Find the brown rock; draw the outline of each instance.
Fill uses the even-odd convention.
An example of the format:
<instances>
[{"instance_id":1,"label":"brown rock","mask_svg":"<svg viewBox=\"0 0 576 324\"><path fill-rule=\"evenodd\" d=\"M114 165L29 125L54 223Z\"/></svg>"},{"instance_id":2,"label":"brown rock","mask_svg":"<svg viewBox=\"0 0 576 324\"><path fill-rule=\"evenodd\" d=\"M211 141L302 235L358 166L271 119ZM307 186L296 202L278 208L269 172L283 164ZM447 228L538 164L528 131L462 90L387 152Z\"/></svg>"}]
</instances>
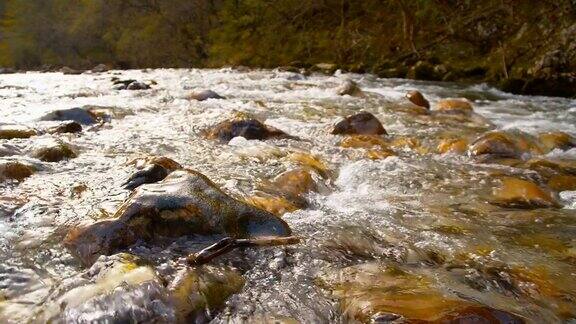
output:
<instances>
[{"instance_id":1,"label":"brown rock","mask_svg":"<svg viewBox=\"0 0 576 324\"><path fill-rule=\"evenodd\" d=\"M494 198L491 202L497 205L510 208L536 208L559 207L559 204L555 198L547 191L532 182L516 178L509 177L502 179L502 186L494 191Z\"/></svg>"},{"instance_id":2,"label":"brown rock","mask_svg":"<svg viewBox=\"0 0 576 324\"><path fill-rule=\"evenodd\" d=\"M352 135L342 138L344 139L340 142L340 146L346 148L366 148L366 149L375 147L379 147L384 149L388 149L389 147L388 143L385 139L380 136L376 135Z\"/></svg>"},{"instance_id":3,"label":"brown rock","mask_svg":"<svg viewBox=\"0 0 576 324\"><path fill-rule=\"evenodd\" d=\"M445 99L438 101L436 106L436 110L440 112L447 113L453 113L470 114L473 112L473 108L469 101L462 99Z\"/></svg>"},{"instance_id":4,"label":"brown rock","mask_svg":"<svg viewBox=\"0 0 576 324\"><path fill-rule=\"evenodd\" d=\"M267 211L278 216L280 216L286 213L295 211L301 208L297 206L284 197L280 197L267 195L257 195L248 198L247 201L248 203L253 205L256 207Z\"/></svg>"},{"instance_id":5,"label":"brown rock","mask_svg":"<svg viewBox=\"0 0 576 324\"><path fill-rule=\"evenodd\" d=\"M274 188L279 191L291 196L300 196L307 193L318 190L317 185L312 176L308 171L301 169L297 169L284 172L274 179L273 184Z\"/></svg>"},{"instance_id":6,"label":"brown rock","mask_svg":"<svg viewBox=\"0 0 576 324\"><path fill-rule=\"evenodd\" d=\"M469 150L472 155L477 156L487 154L495 155L501 157L520 157L521 151L514 139L508 134L502 131L494 131L492 132L488 132L481 136L472 143Z\"/></svg>"},{"instance_id":7,"label":"brown rock","mask_svg":"<svg viewBox=\"0 0 576 324\"><path fill-rule=\"evenodd\" d=\"M564 132L549 132L545 133L542 133L537 136L544 150L544 153L547 153L555 149L567 150L576 147L576 140L570 135Z\"/></svg>"},{"instance_id":8,"label":"brown rock","mask_svg":"<svg viewBox=\"0 0 576 324\"><path fill-rule=\"evenodd\" d=\"M69 121L63 123L48 130L48 133L52 134L61 133L78 133L82 131L82 126L80 123L73 121Z\"/></svg>"},{"instance_id":9,"label":"brown rock","mask_svg":"<svg viewBox=\"0 0 576 324\"><path fill-rule=\"evenodd\" d=\"M151 157L141 160L137 160L133 161L133 164L137 164L139 171L130 176L123 185L124 189L132 190L145 183L154 183L162 180L172 172L178 170L183 169L181 165L175 161L169 158L160 156L161 157L155 156L156 157ZM138 166L139 162L144 162Z\"/></svg>"},{"instance_id":10,"label":"brown rock","mask_svg":"<svg viewBox=\"0 0 576 324\"><path fill-rule=\"evenodd\" d=\"M224 121L216 125L210 129L203 132L208 139L216 139L225 142L229 142L232 138L240 136L248 139L263 140L271 138L289 138L290 136L278 129L264 124L258 120L249 116L237 116L236 118Z\"/></svg>"},{"instance_id":11,"label":"brown rock","mask_svg":"<svg viewBox=\"0 0 576 324\"><path fill-rule=\"evenodd\" d=\"M457 138L453 138L451 139L444 139L440 142L438 146L437 151L442 154L449 153L460 154L464 154L468 149L468 141L465 139Z\"/></svg>"},{"instance_id":12,"label":"brown rock","mask_svg":"<svg viewBox=\"0 0 576 324\"><path fill-rule=\"evenodd\" d=\"M553 190L558 191L572 191L576 190L576 176L572 175L556 175L551 178L548 182L548 186Z\"/></svg>"},{"instance_id":13,"label":"brown rock","mask_svg":"<svg viewBox=\"0 0 576 324\"><path fill-rule=\"evenodd\" d=\"M7 124L0 124L0 139L28 138L37 135L37 132L33 129L21 125Z\"/></svg>"},{"instance_id":14,"label":"brown rock","mask_svg":"<svg viewBox=\"0 0 576 324\"><path fill-rule=\"evenodd\" d=\"M336 90L337 94L342 96L346 95L353 96L362 96L363 94L362 90L359 87L356 82L355 82L351 80L345 80Z\"/></svg>"},{"instance_id":15,"label":"brown rock","mask_svg":"<svg viewBox=\"0 0 576 324\"><path fill-rule=\"evenodd\" d=\"M409 101L418 106L430 109L430 105L428 100L426 100L422 94L418 91L412 90L414 91L409 91L406 95L406 97Z\"/></svg>"},{"instance_id":16,"label":"brown rock","mask_svg":"<svg viewBox=\"0 0 576 324\"><path fill-rule=\"evenodd\" d=\"M60 140L54 139L44 139L36 143L32 151L31 156L45 162L57 162L61 161L65 159L73 158L77 157L77 153L70 147L70 145Z\"/></svg>"},{"instance_id":17,"label":"brown rock","mask_svg":"<svg viewBox=\"0 0 576 324\"><path fill-rule=\"evenodd\" d=\"M36 170L32 166L22 163L18 161L8 160L0 160L0 180L4 180L9 179L20 181L32 175Z\"/></svg>"},{"instance_id":18,"label":"brown rock","mask_svg":"<svg viewBox=\"0 0 576 324\"><path fill-rule=\"evenodd\" d=\"M187 170L173 172L159 183L143 185L137 188L119 208L113 219L99 222L85 228L75 229L68 234L64 244L84 263L91 264L100 254L109 255L126 248L140 240L151 242L156 242L160 239L176 238L187 235L225 234L235 238L242 238L268 236L289 236L292 232L286 223L274 215L228 196L206 177L198 172Z\"/></svg>"},{"instance_id":19,"label":"brown rock","mask_svg":"<svg viewBox=\"0 0 576 324\"><path fill-rule=\"evenodd\" d=\"M377 135L388 134L384 128L379 120L372 114L368 112L360 112L360 113L346 117L345 119L337 123L336 124L330 134L348 134Z\"/></svg>"}]
</instances>

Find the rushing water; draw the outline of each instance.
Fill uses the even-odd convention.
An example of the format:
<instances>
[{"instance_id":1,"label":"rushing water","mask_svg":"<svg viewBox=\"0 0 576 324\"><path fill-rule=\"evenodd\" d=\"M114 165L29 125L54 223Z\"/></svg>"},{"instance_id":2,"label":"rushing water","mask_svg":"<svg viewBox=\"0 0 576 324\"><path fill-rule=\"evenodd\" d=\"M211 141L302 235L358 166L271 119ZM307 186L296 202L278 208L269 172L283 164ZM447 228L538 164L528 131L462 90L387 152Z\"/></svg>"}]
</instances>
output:
<instances>
[{"instance_id":1,"label":"rushing water","mask_svg":"<svg viewBox=\"0 0 576 324\"><path fill-rule=\"evenodd\" d=\"M454 303L482 305L512 313L536 323L566 322L576 316L576 192L564 191L559 194L563 207L530 210L506 208L488 203L501 174L534 176L532 171L493 164L479 164L469 156L434 153L439 139L447 134L473 138L491 129L518 130L534 135L547 131L563 131L576 136L576 100L509 95L484 85L467 85L378 78L368 75L305 76L291 72L219 70L166 70L124 71L66 76L55 72L0 75L0 121L40 128L46 124L37 120L52 110L91 105L114 107L115 116L105 125L76 135L58 134L80 152L77 158L57 163L41 162L25 155L36 142L52 135L0 141L21 154L4 159L23 159L40 170L20 183L8 181L0 183L0 318L4 322L40 322L48 300L67 288L63 283L85 271L61 244L69 228L92 223L114 212L129 194L121 185L134 170L129 161L151 155L168 156L186 167L205 174L228 193L239 198L250 197L260 183L296 166L289 156L295 152L311 153L328 166L330 176L314 178L320 184L318 192L308 194L309 207L282 215L303 243L289 247L239 251L215 263L239 268L246 281L241 291L229 298L221 311L197 320L256 321L346 322L355 318L366 322L375 315L369 309L390 310L408 318L419 312L431 312ZM329 134L329 127L340 118L361 110L370 111L380 119L390 136L415 138L429 150L397 149L399 155L377 160L365 159L361 149L345 149L338 146L341 137ZM235 139L226 145L202 138L201 131L231 116L236 111L249 113L297 138L262 141ZM442 98L459 97L470 99L479 117L472 123L436 120L404 112L400 107L405 104L404 93L417 88L433 105ZM111 77L157 82L151 90L135 91L112 90ZM366 95L362 97L339 96L334 89L348 77L356 81ZM212 89L228 99L199 102L187 99L189 92L199 89ZM97 318L103 312L94 305L83 305L81 319ZM172 245L154 265L160 272L167 259L179 257ZM548 157L576 159L576 149L548 152ZM142 295L126 293L121 301L127 305L139 303ZM114 295L105 301L119 303ZM405 273L400 277L389 274L395 271Z\"/></svg>"}]
</instances>

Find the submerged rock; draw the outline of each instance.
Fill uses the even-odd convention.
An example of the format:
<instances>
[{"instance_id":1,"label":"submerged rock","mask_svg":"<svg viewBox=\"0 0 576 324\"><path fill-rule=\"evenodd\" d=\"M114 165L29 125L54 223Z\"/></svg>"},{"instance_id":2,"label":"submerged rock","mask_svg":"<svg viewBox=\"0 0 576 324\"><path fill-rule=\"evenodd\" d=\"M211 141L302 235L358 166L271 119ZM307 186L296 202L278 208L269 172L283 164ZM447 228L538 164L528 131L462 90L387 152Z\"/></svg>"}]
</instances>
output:
<instances>
[{"instance_id":1,"label":"submerged rock","mask_svg":"<svg viewBox=\"0 0 576 324\"><path fill-rule=\"evenodd\" d=\"M444 113L453 113L470 114L473 112L473 108L470 102L464 99L446 99L438 101L436 107L436 111Z\"/></svg>"},{"instance_id":2,"label":"submerged rock","mask_svg":"<svg viewBox=\"0 0 576 324\"><path fill-rule=\"evenodd\" d=\"M406 94L406 97L409 101L418 106L430 109L430 105L428 100L426 100L422 94L418 91L413 90L415 91L411 91Z\"/></svg>"},{"instance_id":3,"label":"submerged rock","mask_svg":"<svg viewBox=\"0 0 576 324\"><path fill-rule=\"evenodd\" d=\"M361 112L354 115L349 116L335 124L330 134L352 134L375 135L388 134L384 128L379 120L372 114L368 112Z\"/></svg>"},{"instance_id":4,"label":"submerged rock","mask_svg":"<svg viewBox=\"0 0 576 324\"><path fill-rule=\"evenodd\" d=\"M52 134L61 133L77 133L82 132L82 126L80 123L73 121L69 121L62 123L60 125L47 129L48 133Z\"/></svg>"},{"instance_id":5,"label":"submerged rock","mask_svg":"<svg viewBox=\"0 0 576 324\"><path fill-rule=\"evenodd\" d=\"M223 142L227 142L236 137L243 137L250 140L263 140L271 138L287 138L290 136L278 129L264 124L258 120L249 116L238 116L232 119L224 121L212 127L212 128L203 132L208 139L216 139Z\"/></svg>"},{"instance_id":6,"label":"submerged rock","mask_svg":"<svg viewBox=\"0 0 576 324\"><path fill-rule=\"evenodd\" d=\"M36 170L33 166L23 163L19 161L11 160L0 160L0 181L5 180L14 180L21 181L28 177L32 175Z\"/></svg>"},{"instance_id":7,"label":"submerged rock","mask_svg":"<svg viewBox=\"0 0 576 324\"><path fill-rule=\"evenodd\" d=\"M226 99L226 98L211 90L202 90L204 91L195 92L190 94L187 98L189 99L193 99L199 101L204 101L210 99Z\"/></svg>"},{"instance_id":8,"label":"submerged rock","mask_svg":"<svg viewBox=\"0 0 576 324\"><path fill-rule=\"evenodd\" d=\"M437 151L442 154L450 153L457 154L464 154L468 149L468 142L466 139L456 138L449 139L444 139L438 144Z\"/></svg>"},{"instance_id":9,"label":"submerged rock","mask_svg":"<svg viewBox=\"0 0 576 324\"><path fill-rule=\"evenodd\" d=\"M72 230L67 236L65 244L83 263L90 264L101 254L107 255L126 248L140 240L151 242L161 238L176 238L187 235L225 234L237 238L268 236L288 236L292 232L286 223L274 215L228 196L206 177L198 172L189 171L175 171L159 183L142 185L120 206L113 219L99 222L84 228Z\"/></svg>"},{"instance_id":10,"label":"submerged rock","mask_svg":"<svg viewBox=\"0 0 576 324\"><path fill-rule=\"evenodd\" d=\"M178 163L171 159L166 157L153 157L146 160L145 165L141 167L139 171L130 176L123 185L124 189L132 190L145 183L154 183L162 180L172 172L176 170L182 169L182 166Z\"/></svg>"},{"instance_id":11,"label":"submerged rock","mask_svg":"<svg viewBox=\"0 0 576 324\"><path fill-rule=\"evenodd\" d=\"M58 139L48 138L40 140L34 144L31 152L31 156L45 162L58 162L65 159L73 158L77 157L77 153L72 149L70 145Z\"/></svg>"},{"instance_id":12,"label":"submerged rock","mask_svg":"<svg viewBox=\"0 0 576 324\"><path fill-rule=\"evenodd\" d=\"M284 197L279 197L271 195L261 194L256 195L246 199L247 203L251 204L258 208L265 210L275 215L280 216L286 213L296 211L302 207L298 206Z\"/></svg>"},{"instance_id":13,"label":"submerged rock","mask_svg":"<svg viewBox=\"0 0 576 324\"><path fill-rule=\"evenodd\" d=\"M73 121L85 125L95 124L98 120L96 116L92 113L86 109L78 107L73 108L59 110L56 110L45 115L39 120L48 121Z\"/></svg>"},{"instance_id":14,"label":"submerged rock","mask_svg":"<svg viewBox=\"0 0 576 324\"><path fill-rule=\"evenodd\" d=\"M557 200L553 197L551 193L539 187L539 186L532 182L516 178L508 177L503 179L501 187L494 191L492 203L500 206L512 208L536 208L559 207Z\"/></svg>"},{"instance_id":15,"label":"submerged rock","mask_svg":"<svg viewBox=\"0 0 576 324\"><path fill-rule=\"evenodd\" d=\"M385 139L380 136L376 135L351 135L346 137L340 142L340 146L346 148L367 148L365 149L377 147L384 149L389 149L389 143Z\"/></svg>"},{"instance_id":16,"label":"submerged rock","mask_svg":"<svg viewBox=\"0 0 576 324\"><path fill-rule=\"evenodd\" d=\"M349 79L343 82L337 89L336 87L336 93L341 96L347 95L352 96L361 96L363 93L361 89L359 87L357 83Z\"/></svg>"},{"instance_id":17,"label":"submerged rock","mask_svg":"<svg viewBox=\"0 0 576 324\"><path fill-rule=\"evenodd\" d=\"M544 153L547 153L555 149L566 150L576 147L576 139L570 135L564 132L549 132L545 133L538 134L538 138L543 147L545 151Z\"/></svg>"},{"instance_id":18,"label":"submerged rock","mask_svg":"<svg viewBox=\"0 0 576 324\"><path fill-rule=\"evenodd\" d=\"M507 133L500 131L495 131L493 132L489 132L481 136L472 143L469 150L472 155L477 156L487 154L495 155L501 157L519 157L521 153L520 149L513 139Z\"/></svg>"},{"instance_id":19,"label":"submerged rock","mask_svg":"<svg viewBox=\"0 0 576 324\"><path fill-rule=\"evenodd\" d=\"M0 124L0 139L28 138L37 135L37 131L33 129L26 126L13 124Z\"/></svg>"}]
</instances>

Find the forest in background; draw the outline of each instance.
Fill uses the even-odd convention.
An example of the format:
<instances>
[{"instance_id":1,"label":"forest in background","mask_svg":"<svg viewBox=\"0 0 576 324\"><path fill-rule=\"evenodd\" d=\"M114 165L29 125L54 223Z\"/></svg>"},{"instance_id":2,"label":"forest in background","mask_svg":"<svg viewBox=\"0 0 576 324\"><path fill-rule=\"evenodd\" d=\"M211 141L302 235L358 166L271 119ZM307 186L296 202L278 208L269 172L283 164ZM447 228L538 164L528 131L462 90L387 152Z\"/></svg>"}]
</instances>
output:
<instances>
[{"instance_id":1,"label":"forest in background","mask_svg":"<svg viewBox=\"0 0 576 324\"><path fill-rule=\"evenodd\" d=\"M576 0L242 0L0 0L0 66L26 70L36 69L49 70L64 66L80 69L89 69L101 62L117 68L176 67L209 67L232 66L307 68L318 63L330 63L333 67L355 72L371 72L383 77L406 77L429 80L463 81L467 80L492 82L511 92L576 96Z\"/></svg>"}]
</instances>

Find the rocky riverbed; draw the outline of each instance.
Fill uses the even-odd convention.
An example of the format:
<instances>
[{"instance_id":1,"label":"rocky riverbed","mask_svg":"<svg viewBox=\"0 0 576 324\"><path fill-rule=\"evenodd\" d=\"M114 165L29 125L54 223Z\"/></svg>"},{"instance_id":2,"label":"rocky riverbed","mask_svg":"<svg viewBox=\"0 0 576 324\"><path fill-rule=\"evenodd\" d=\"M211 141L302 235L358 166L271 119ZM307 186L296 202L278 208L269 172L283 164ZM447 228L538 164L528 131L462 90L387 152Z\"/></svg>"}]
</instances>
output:
<instances>
[{"instance_id":1,"label":"rocky riverbed","mask_svg":"<svg viewBox=\"0 0 576 324\"><path fill-rule=\"evenodd\" d=\"M0 321L8 323L121 321L156 322L354 322L403 323L477 321L488 323L561 323L576 319L576 101L570 99L511 95L486 86L380 78L361 74L305 75L289 71L230 69L209 70L159 69L77 74L33 73L0 75ZM283 238L297 236L298 244L237 248L197 265L185 258L223 239Z\"/></svg>"}]
</instances>

